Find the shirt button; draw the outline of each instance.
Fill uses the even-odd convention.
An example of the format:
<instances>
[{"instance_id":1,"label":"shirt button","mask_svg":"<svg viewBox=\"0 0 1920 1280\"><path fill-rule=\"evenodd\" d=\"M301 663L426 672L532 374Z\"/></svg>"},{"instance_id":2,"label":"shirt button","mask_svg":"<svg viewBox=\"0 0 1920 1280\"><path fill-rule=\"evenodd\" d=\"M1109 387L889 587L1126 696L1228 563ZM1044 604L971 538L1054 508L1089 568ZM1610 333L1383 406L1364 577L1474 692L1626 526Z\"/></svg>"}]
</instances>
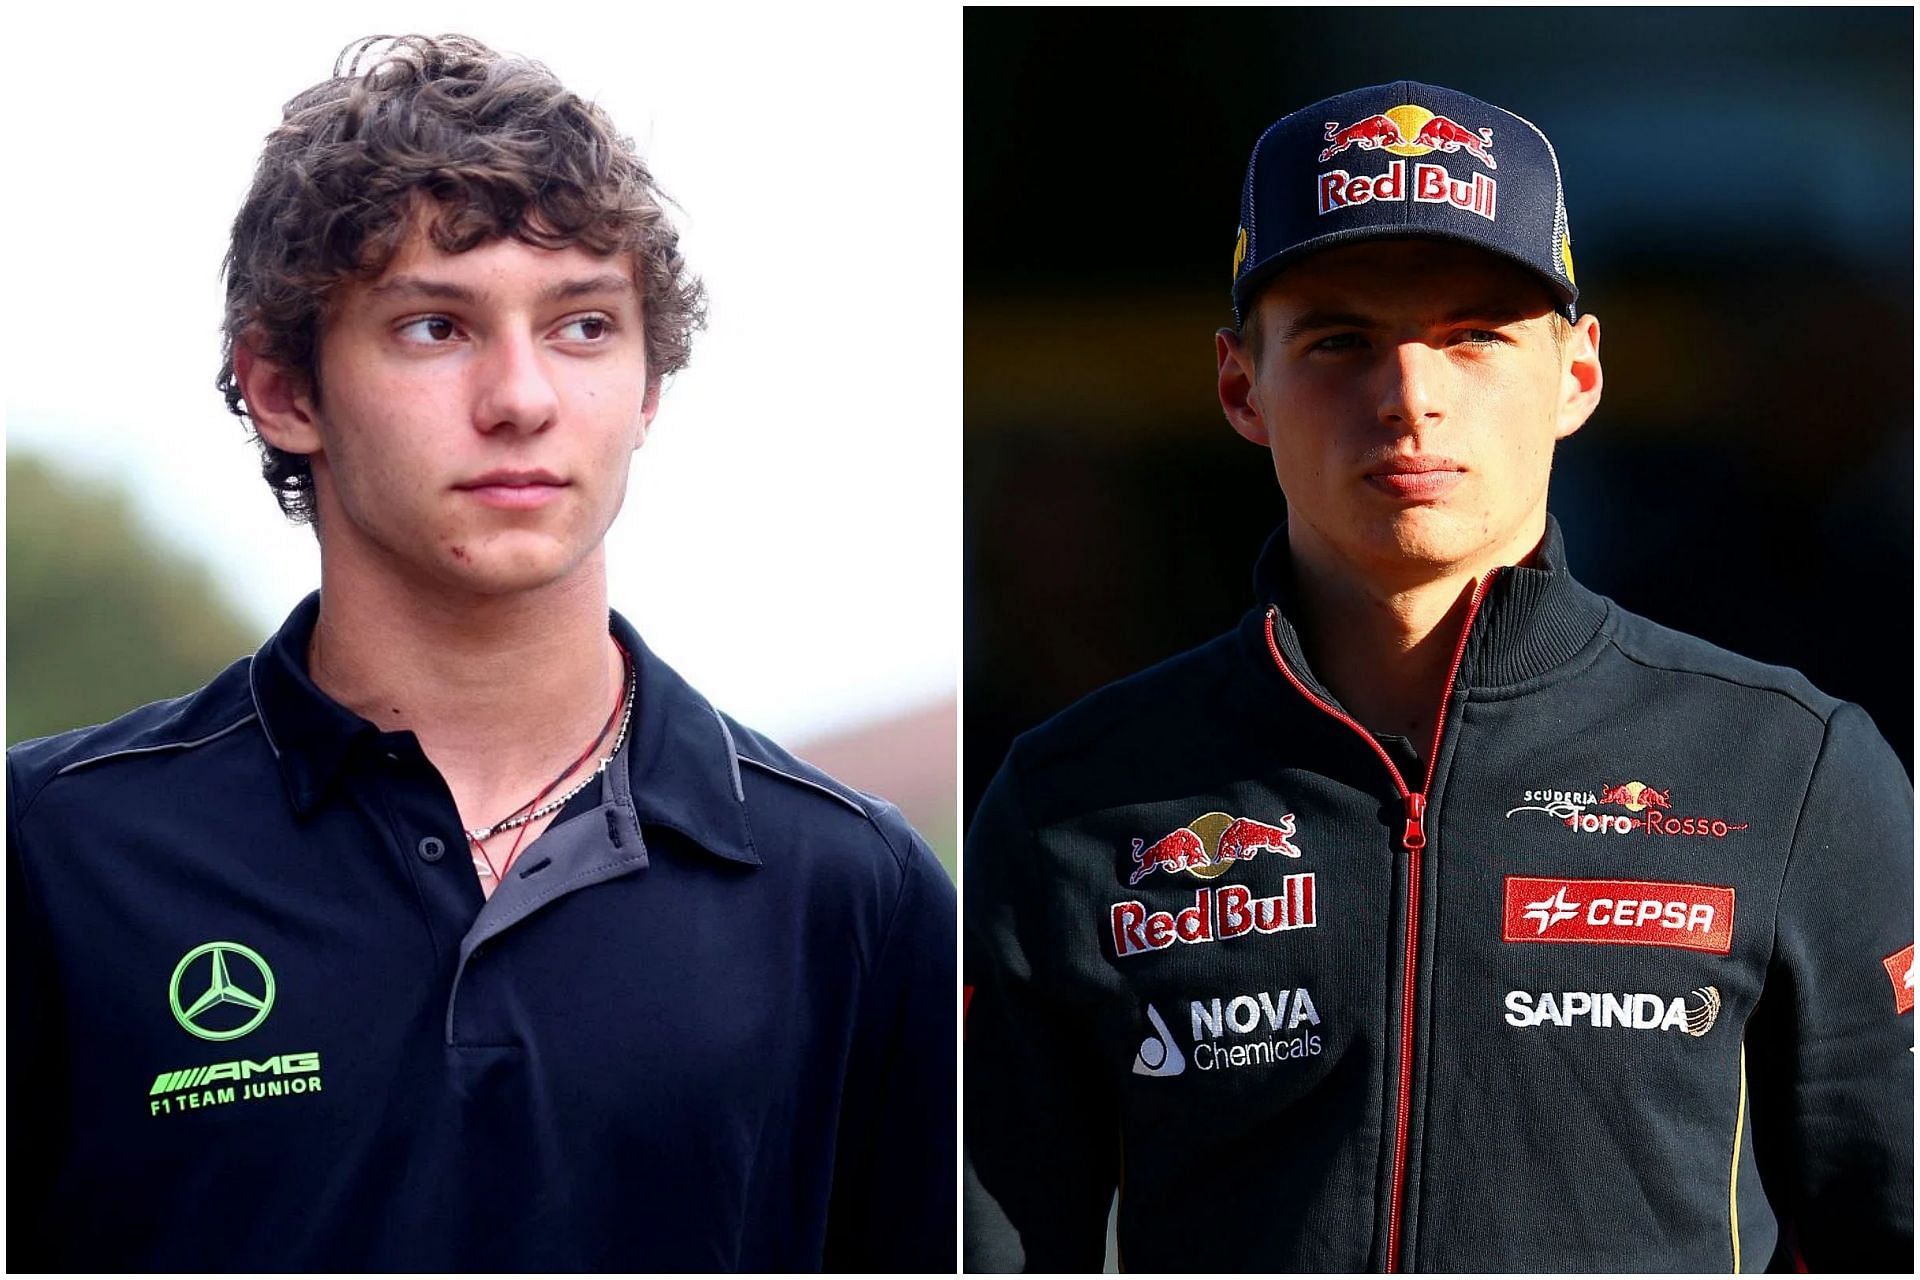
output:
<instances>
[{"instance_id":1,"label":"shirt button","mask_svg":"<svg viewBox=\"0 0 1920 1280\"><path fill-rule=\"evenodd\" d=\"M417 852L423 860L430 863L439 861L445 854L445 845L441 839L432 836L428 836L421 839L417 845Z\"/></svg>"}]
</instances>

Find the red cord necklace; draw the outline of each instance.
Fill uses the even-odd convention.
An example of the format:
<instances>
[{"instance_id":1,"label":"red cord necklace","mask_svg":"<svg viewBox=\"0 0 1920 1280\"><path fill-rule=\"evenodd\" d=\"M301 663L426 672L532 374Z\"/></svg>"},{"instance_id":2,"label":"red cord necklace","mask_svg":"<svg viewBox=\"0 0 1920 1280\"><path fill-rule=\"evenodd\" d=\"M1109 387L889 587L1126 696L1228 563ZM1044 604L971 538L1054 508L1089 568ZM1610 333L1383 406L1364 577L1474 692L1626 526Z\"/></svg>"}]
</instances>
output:
<instances>
[{"instance_id":1,"label":"red cord necklace","mask_svg":"<svg viewBox=\"0 0 1920 1280\"><path fill-rule=\"evenodd\" d=\"M476 871L491 877L496 885L502 882L506 871L510 868L531 823L547 813L561 808L607 768L623 743L630 723L635 691L635 669L630 655L620 646L625 678L621 695L607 721L582 753L537 794L497 822L490 825L465 832L476 855L474 860ZM588 760L617 721L620 727L613 746L594 771L558 799L543 805L542 801ZM498 869L494 868L482 842L497 833L516 826L520 830L505 860Z\"/></svg>"}]
</instances>

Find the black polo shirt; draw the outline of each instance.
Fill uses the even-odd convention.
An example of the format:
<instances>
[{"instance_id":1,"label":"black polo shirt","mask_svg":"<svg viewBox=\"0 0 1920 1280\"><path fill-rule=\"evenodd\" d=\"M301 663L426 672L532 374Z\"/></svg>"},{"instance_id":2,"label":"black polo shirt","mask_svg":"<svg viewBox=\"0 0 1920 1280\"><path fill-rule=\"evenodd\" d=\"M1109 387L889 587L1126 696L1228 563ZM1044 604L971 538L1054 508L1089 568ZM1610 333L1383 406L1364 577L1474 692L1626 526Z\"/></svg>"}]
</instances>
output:
<instances>
[{"instance_id":1,"label":"black polo shirt","mask_svg":"<svg viewBox=\"0 0 1920 1280\"><path fill-rule=\"evenodd\" d=\"M492 899L483 898L450 792L410 732L385 733L320 692L305 672L317 593L259 650L192 695L8 751L8 1269L641 1270L952 1269L955 1264L955 890L898 810L842 786L714 710L613 614L610 628L638 664L630 738L606 774L521 853Z\"/></svg>"}]
</instances>

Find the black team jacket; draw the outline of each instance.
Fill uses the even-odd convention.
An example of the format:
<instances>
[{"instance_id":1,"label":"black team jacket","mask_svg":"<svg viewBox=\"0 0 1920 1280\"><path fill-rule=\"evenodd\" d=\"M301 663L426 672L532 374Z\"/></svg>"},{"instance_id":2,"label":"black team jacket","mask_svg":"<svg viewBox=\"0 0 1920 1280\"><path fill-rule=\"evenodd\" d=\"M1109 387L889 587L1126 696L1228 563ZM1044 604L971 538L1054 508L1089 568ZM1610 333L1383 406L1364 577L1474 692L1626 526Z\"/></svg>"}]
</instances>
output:
<instances>
[{"instance_id":1,"label":"black team jacket","mask_svg":"<svg viewBox=\"0 0 1920 1280\"><path fill-rule=\"evenodd\" d=\"M1481 580L1460 643L1432 751L1364 731L1312 675L1291 624L1285 530L1272 539L1255 576L1259 604L1232 633L1092 695L1017 741L979 808L966 844L966 1262L973 1270L1098 1269L1115 1187L1121 1260L1128 1270L1756 1270L1767 1266L1909 1271L1912 1263L1912 788L1862 708L1824 696L1796 672L1754 663L1631 614L1570 578L1556 524L1530 562Z\"/></svg>"}]
</instances>

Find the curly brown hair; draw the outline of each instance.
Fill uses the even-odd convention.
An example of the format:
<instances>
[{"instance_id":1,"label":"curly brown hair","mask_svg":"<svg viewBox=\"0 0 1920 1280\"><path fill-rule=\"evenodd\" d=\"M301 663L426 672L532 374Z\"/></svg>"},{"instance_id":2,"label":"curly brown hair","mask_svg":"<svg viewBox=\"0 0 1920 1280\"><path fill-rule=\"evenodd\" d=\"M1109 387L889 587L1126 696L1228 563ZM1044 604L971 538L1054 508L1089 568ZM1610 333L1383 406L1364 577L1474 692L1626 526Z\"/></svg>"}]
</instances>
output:
<instances>
[{"instance_id":1,"label":"curly brown hair","mask_svg":"<svg viewBox=\"0 0 1920 1280\"><path fill-rule=\"evenodd\" d=\"M630 253L642 300L648 377L656 382L686 366L693 332L705 324L704 288L685 266L663 194L632 146L600 108L572 94L540 63L496 52L469 36L367 36L346 46L330 77L290 100L267 143L232 233L224 265L226 297L222 364L216 381L230 412L252 425L234 372L237 343L290 372L319 400L318 338L330 298L343 281L378 278L402 243L419 211L432 244L453 254L508 236L546 249L578 245L596 254ZM299 523L314 519L313 477L307 457L276 449L255 433L265 478L285 515Z\"/></svg>"}]
</instances>

